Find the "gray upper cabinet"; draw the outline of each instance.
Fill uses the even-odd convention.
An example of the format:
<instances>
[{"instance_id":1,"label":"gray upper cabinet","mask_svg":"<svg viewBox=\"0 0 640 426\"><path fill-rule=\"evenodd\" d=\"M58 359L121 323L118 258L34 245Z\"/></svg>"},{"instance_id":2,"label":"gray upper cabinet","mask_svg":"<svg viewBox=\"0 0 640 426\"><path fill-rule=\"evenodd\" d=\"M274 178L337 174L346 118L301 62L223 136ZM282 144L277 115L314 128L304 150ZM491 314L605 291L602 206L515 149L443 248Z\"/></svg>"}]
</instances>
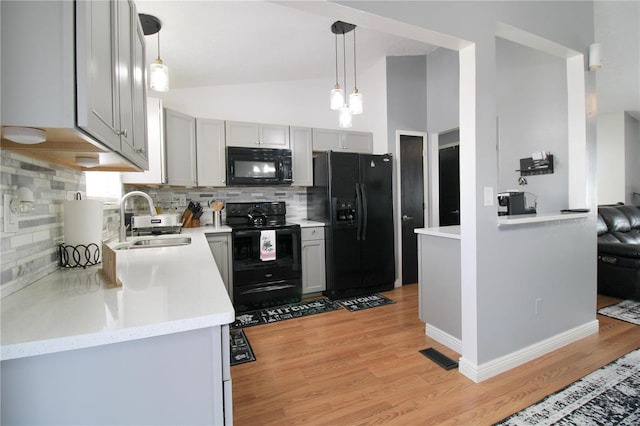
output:
<instances>
[{"instance_id":1,"label":"gray upper cabinet","mask_svg":"<svg viewBox=\"0 0 640 426\"><path fill-rule=\"evenodd\" d=\"M297 186L313 186L312 141L312 129L304 127L290 127L290 141L293 159L293 181L292 185Z\"/></svg>"},{"instance_id":2,"label":"gray upper cabinet","mask_svg":"<svg viewBox=\"0 0 640 426\"><path fill-rule=\"evenodd\" d=\"M369 132L345 131L329 129L317 129L313 128L313 151L325 151L329 150L346 152L365 153L373 153L373 135Z\"/></svg>"},{"instance_id":3,"label":"gray upper cabinet","mask_svg":"<svg viewBox=\"0 0 640 426\"><path fill-rule=\"evenodd\" d=\"M78 126L115 151L120 153L140 167L146 169L148 165L146 154L146 129L144 124L146 95L144 81L144 38L134 3L130 0L113 2L99 1L76 2L76 28L78 95Z\"/></svg>"},{"instance_id":4,"label":"gray upper cabinet","mask_svg":"<svg viewBox=\"0 0 640 426\"><path fill-rule=\"evenodd\" d=\"M197 168L197 178L198 186L203 186L222 187L226 186L226 163L225 140L225 122L222 120L204 119L196 118L196 125Z\"/></svg>"},{"instance_id":5,"label":"gray upper cabinet","mask_svg":"<svg viewBox=\"0 0 640 426\"><path fill-rule=\"evenodd\" d=\"M27 155L33 155L40 150L66 152L65 156L51 158L63 164L76 153L116 152L112 169L102 166L95 170L133 170L132 164L140 168L147 168L146 153L144 62L144 42L134 1L96 1L1 2L2 60L2 125L33 127L45 129L47 139L46 143L31 146Z\"/></svg>"},{"instance_id":6,"label":"gray upper cabinet","mask_svg":"<svg viewBox=\"0 0 640 426\"><path fill-rule=\"evenodd\" d=\"M196 153L196 118L169 109L165 109L164 121L165 125L164 133L165 133L166 156L167 180L169 185L182 186L197 186Z\"/></svg>"},{"instance_id":7,"label":"gray upper cabinet","mask_svg":"<svg viewBox=\"0 0 640 426\"><path fill-rule=\"evenodd\" d=\"M246 122L226 121L226 145L238 147L263 148L288 149L290 145L289 140L289 126Z\"/></svg>"}]
</instances>

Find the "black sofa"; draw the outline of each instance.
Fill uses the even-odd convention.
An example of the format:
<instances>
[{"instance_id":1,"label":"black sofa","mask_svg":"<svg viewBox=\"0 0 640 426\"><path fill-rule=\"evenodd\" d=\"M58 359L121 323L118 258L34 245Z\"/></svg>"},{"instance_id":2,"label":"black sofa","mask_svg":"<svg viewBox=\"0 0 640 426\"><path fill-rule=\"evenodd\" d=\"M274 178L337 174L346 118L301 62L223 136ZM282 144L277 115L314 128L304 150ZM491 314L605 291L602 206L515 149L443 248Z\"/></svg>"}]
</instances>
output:
<instances>
[{"instance_id":1,"label":"black sofa","mask_svg":"<svg viewBox=\"0 0 640 426\"><path fill-rule=\"evenodd\" d=\"M619 298L640 300L640 207L627 205L615 205L611 206L598 206L597 230L598 234L598 263L597 280L599 293Z\"/></svg>"}]
</instances>

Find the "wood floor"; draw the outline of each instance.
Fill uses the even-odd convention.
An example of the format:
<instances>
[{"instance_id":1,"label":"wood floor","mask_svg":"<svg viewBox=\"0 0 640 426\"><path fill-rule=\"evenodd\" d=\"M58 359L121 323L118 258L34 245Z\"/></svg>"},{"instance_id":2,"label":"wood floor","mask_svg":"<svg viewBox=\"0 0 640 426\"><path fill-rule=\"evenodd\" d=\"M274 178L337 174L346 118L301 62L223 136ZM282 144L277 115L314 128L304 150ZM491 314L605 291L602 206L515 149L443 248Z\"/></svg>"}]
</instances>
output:
<instances>
[{"instance_id":1,"label":"wood floor","mask_svg":"<svg viewBox=\"0 0 640 426\"><path fill-rule=\"evenodd\" d=\"M419 350L432 346L456 360L460 356L427 337L418 316L417 284L383 293L398 303L353 313L343 310L245 329L258 361L232 367L234 418L235 425L350 425L373 424L422 425L489 425L535 402L640 346L640 327L599 315L600 329L599 333L478 384L463 376L457 369L446 371L420 354ZM613 303L616 299L599 296L598 307Z\"/></svg>"}]
</instances>

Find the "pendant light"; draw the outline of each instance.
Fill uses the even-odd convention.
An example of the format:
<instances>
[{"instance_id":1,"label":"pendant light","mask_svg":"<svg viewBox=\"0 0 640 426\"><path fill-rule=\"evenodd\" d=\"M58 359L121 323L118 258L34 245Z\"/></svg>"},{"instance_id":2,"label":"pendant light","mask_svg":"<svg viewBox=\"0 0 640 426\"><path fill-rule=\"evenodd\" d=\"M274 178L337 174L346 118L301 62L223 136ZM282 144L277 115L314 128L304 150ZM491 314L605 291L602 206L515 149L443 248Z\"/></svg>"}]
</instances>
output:
<instances>
[{"instance_id":1,"label":"pendant light","mask_svg":"<svg viewBox=\"0 0 640 426\"><path fill-rule=\"evenodd\" d=\"M330 106L331 110L339 110L344 104L344 94L338 82L338 53L337 48L338 38L336 32L335 37L335 78L336 80L334 88L330 92Z\"/></svg>"},{"instance_id":2,"label":"pendant light","mask_svg":"<svg viewBox=\"0 0 640 426\"><path fill-rule=\"evenodd\" d=\"M337 36L342 34L343 54L343 88L347 88L346 77L346 49L345 34L355 29L356 25L340 21L336 21L331 25L331 30L335 35L336 39L335 44L336 78L336 83L334 88L331 92L331 110L339 110L339 128L348 128L352 127L352 115L362 113L362 94L358 91L356 83L356 53L355 49L356 43L354 30L354 89L347 100L344 96L344 93L340 87L338 73L338 49Z\"/></svg>"},{"instance_id":3,"label":"pendant light","mask_svg":"<svg viewBox=\"0 0 640 426\"><path fill-rule=\"evenodd\" d=\"M354 26L353 33L353 39L354 45L353 49L354 53L354 88L353 92L349 95L349 107L352 115L357 115L362 114L363 108L363 104L362 93L359 92L357 87L356 48L356 32Z\"/></svg>"},{"instance_id":4,"label":"pendant light","mask_svg":"<svg viewBox=\"0 0 640 426\"><path fill-rule=\"evenodd\" d=\"M339 111L339 128L352 128L352 116L351 111L347 103L345 102ZM346 59L345 38L343 32L343 77L344 87L346 87Z\"/></svg>"},{"instance_id":5,"label":"pendant light","mask_svg":"<svg viewBox=\"0 0 640 426\"><path fill-rule=\"evenodd\" d=\"M162 26L161 21L155 16L143 14L139 14L144 34L147 35L157 34L157 50L158 54L157 58L149 67L149 86L151 90L162 92L165 92L169 90L169 70L160 57L160 46L159 33Z\"/></svg>"}]
</instances>

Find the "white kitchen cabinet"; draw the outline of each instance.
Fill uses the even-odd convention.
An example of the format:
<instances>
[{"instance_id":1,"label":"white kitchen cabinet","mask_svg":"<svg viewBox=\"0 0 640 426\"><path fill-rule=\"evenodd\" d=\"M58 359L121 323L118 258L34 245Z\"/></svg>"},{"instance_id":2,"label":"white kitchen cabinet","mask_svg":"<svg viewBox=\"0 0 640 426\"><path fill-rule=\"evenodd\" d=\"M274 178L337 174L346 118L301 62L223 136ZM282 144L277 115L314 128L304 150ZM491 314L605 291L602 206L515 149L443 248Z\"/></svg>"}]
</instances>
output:
<instances>
[{"instance_id":1,"label":"white kitchen cabinet","mask_svg":"<svg viewBox=\"0 0 640 426\"><path fill-rule=\"evenodd\" d=\"M231 235L228 233L214 233L210 234L207 234L207 240L217 266L228 293L231 300L233 300L232 273Z\"/></svg>"},{"instance_id":2,"label":"white kitchen cabinet","mask_svg":"<svg viewBox=\"0 0 640 426\"><path fill-rule=\"evenodd\" d=\"M42 128L46 131L46 142L28 147L3 141L3 146L34 157L45 156L51 161L68 166L80 167L75 162L77 157L100 158L101 165L92 170L130 170L147 167L145 149L146 134L140 124L144 122L144 115L138 116L144 108L146 94L144 84L144 39L139 33L140 25L134 2L130 1L51 1L43 2L18 1L0 3L2 24L2 125Z\"/></svg>"},{"instance_id":3,"label":"white kitchen cabinet","mask_svg":"<svg viewBox=\"0 0 640 426\"><path fill-rule=\"evenodd\" d=\"M233 121L226 121L226 145L238 147L263 148L288 149L290 145L289 136L289 126Z\"/></svg>"},{"instance_id":4,"label":"white kitchen cabinet","mask_svg":"<svg viewBox=\"0 0 640 426\"><path fill-rule=\"evenodd\" d=\"M164 139L164 116L163 103L161 99L157 98L148 97L146 112L147 118L148 150L147 148L149 166L148 170L144 172L129 172L121 173L121 179L124 184L166 184L165 146Z\"/></svg>"},{"instance_id":5,"label":"white kitchen cabinet","mask_svg":"<svg viewBox=\"0 0 640 426\"><path fill-rule=\"evenodd\" d=\"M373 135L369 132L345 131L329 129L319 129L313 128L313 151L326 151L330 150L342 152L369 153L373 153Z\"/></svg>"},{"instance_id":6,"label":"white kitchen cabinet","mask_svg":"<svg viewBox=\"0 0 640 426\"><path fill-rule=\"evenodd\" d=\"M313 148L312 143L312 129L303 127L290 127L290 141L293 159L293 186L313 186L313 167L312 152Z\"/></svg>"},{"instance_id":7,"label":"white kitchen cabinet","mask_svg":"<svg viewBox=\"0 0 640 426\"><path fill-rule=\"evenodd\" d=\"M165 127L164 131L165 135L167 175L167 183L170 185L181 186L197 186L196 155L196 118L169 109L165 109L164 119Z\"/></svg>"},{"instance_id":8,"label":"white kitchen cabinet","mask_svg":"<svg viewBox=\"0 0 640 426\"><path fill-rule=\"evenodd\" d=\"M326 287L325 256L325 250L324 227L309 227L301 229L301 243L302 247L301 251L302 261L302 280L303 294L325 291Z\"/></svg>"},{"instance_id":9,"label":"white kitchen cabinet","mask_svg":"<svg viewBox=\"0 0 640 426\"><path fill-rule=\"evenodd\" d=\"M204 119L196 118L196 147L197 169L197 186L226 187L226 168L225 135L225 123L221 120Z\"/></svg>"}]
</instances>

